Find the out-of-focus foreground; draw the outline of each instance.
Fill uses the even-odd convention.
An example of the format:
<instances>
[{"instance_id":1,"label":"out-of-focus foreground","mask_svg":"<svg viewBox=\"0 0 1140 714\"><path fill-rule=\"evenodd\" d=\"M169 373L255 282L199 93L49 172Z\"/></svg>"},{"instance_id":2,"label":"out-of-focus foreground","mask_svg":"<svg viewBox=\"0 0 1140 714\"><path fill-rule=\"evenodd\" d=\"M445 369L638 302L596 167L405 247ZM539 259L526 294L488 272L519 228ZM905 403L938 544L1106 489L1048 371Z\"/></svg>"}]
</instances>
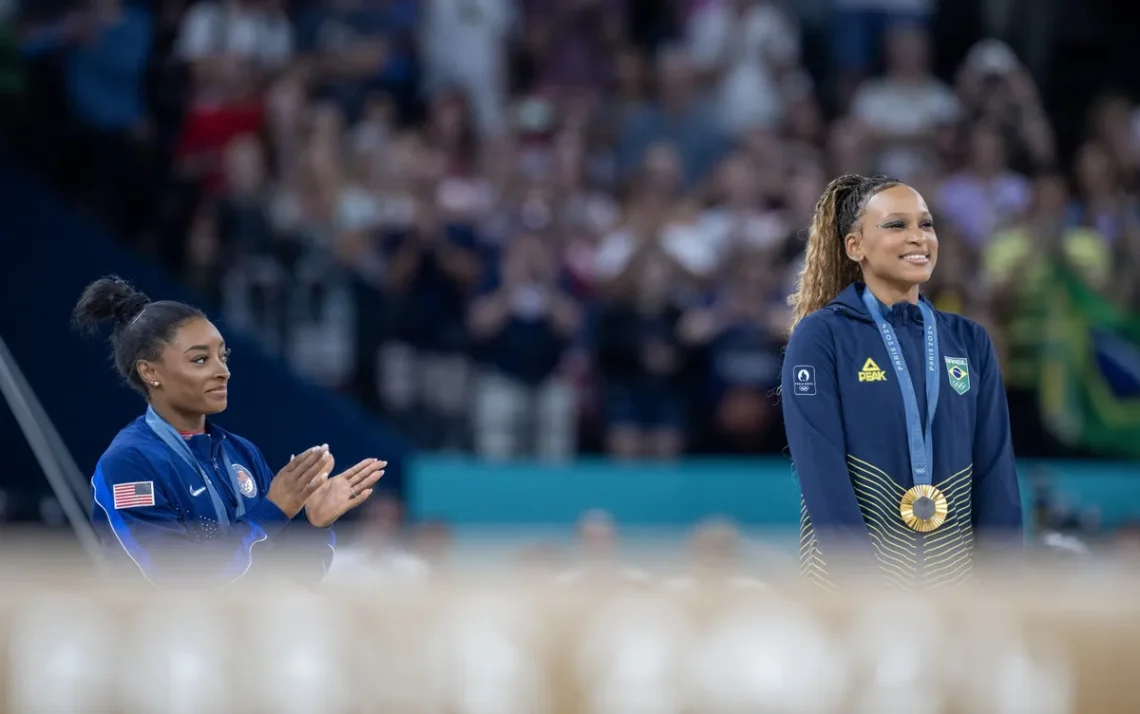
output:
<instances>
[{"instance_id":1,"label":"out-of-focus foreground","mask_svg":"<svg viewBox=\"0 0 1140 714\"><path fill-rule=\"evenodd\" d=\"M1103 714L1138 711L1140 696L1130 682L1140 662L1140 611L1134 578L1083 571L1080 579L1047 571L988 579L985 588L918 597L855 589L836 599L790 581L763 583L711 574L685 581L613 571L576 578L552 577L540 568L385 589L330 586L318 594L280 583L202 594L100 586L55 562L49 578L28 577L0 592L0 634L8 646L0 662L0 711L28 713L107 712L210 712L464 714L621 714L865 713ZM3 566L43 574L29 562L8 559Z\"/></svg>"}]
</instances>

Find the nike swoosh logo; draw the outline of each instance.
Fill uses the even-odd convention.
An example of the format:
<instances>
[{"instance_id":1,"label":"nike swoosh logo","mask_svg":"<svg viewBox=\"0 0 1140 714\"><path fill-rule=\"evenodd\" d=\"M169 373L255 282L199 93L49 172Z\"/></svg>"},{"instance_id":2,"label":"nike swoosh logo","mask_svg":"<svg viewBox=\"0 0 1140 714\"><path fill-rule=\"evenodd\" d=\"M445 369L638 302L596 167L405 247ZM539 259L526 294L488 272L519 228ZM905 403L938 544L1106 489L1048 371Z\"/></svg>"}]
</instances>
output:
<instances>
[{"instance_id":1,"label":"nike swoosh logo","mask_svg":"<svg viewBox=\"0 0 1140 714\"><path fill-rule=\"evenodd\" d=\"M196 489L190 488L190 494L195 497L198 496L206 490L205 486Z\"/></svg>"}]
</instances>

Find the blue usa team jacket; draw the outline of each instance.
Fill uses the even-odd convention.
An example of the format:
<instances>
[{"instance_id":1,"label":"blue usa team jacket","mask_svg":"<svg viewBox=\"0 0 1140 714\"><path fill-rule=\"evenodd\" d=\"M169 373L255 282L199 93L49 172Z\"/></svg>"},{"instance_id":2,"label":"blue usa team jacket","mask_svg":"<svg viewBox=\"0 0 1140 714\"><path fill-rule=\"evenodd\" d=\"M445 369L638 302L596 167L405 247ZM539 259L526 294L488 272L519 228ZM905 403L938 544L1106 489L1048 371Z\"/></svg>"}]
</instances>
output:
<instances>
[{"instance_id":1,"label":"blue usa team jacket","mask_svg":"<svg viewBox=\"0 0 1140 714\"><path fill-rule=\"evenodd\" d=\"M212 480L232 525L220 524L217 510L199 472L169 446L140 417L120 431L98 462L91 483L94 499L90 520L112 560L137 573L154 585L226 584L264 572L283 573L302 582L314 583L322 580L334 556L335 536L331 528L321 530L310 525L302 512L292 521L265 496L274 475L259 450L250 441L208 423L205 433L189 437L186 444ZM232 465L236 479L225 473L227 461ZM238 518L238 499L242 499L243 515Z\"/></svg>"},{"instance_id":2,"label":"blue usa team jacket","mask_svg":"<svg viewBox=\"0 0 1140 714\"><path fill-rule=\"evenodd\" d=\"M903 495L913 484L901 391L877 327L862 300L863 284L852 284L827 306L801 320L790 339L782 372L782 403L790 450L801 489L801 565L807 578L825 586L834 585L833 570L872 565L892 583L904 587L954 585L971 577L977 545L1021 543L1022 509L1010 434L1008 408L995 351L983 327L961 316L936 311L942 382L933 426L934 440L933 484L948 497L948 521L926 535L907 528L898 510ZM915 304L904 303L883 309L883 316L894 328L914 386L920 415L926 414L922 313Z\"/></svg>"}]
</instances>

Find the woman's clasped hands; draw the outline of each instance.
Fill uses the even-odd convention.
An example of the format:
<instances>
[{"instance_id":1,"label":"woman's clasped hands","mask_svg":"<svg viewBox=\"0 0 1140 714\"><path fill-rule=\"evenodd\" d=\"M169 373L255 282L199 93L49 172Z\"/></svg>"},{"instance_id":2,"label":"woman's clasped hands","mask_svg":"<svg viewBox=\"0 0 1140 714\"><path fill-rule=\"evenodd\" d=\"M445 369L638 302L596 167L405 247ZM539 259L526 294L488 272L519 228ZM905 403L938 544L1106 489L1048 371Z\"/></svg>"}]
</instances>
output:
<instances>
[{"instance_id":1,"label":"woman's clasped hands","mask_svg":"<svg viewBox=\"0 0 1140 714\"><path fill-rule=\"evenodd\" d=\"M373 458L365 459L339 474L330 478L335 462L327 444L312 447L304 452L291 458L288 464L277 473L270 485L267 496L287 517L293 518L304 508L309 523L316 527L327 527L348 511L364 502L373 492L373 486L383 474L387 462Z\"/></svg>"}]
</instances>

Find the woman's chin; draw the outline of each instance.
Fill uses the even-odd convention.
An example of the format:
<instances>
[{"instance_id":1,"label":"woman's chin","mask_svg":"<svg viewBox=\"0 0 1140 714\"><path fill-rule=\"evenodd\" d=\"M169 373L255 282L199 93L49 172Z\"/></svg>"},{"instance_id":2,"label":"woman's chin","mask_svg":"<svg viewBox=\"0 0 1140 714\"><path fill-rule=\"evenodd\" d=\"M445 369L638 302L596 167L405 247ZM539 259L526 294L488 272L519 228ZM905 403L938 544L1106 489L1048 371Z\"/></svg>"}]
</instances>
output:
<instances>
[{"instance_id":1,"label":"woman's chin","mask_svg":"<svg viewBox=\"0 0 1140 714\"><path fill-rule=\"evenodd\" d=\"M208 395L203 408L203 414L210 415L220 413L226 410L228 406L228 394L224 393L212 393Z\"/></svg>"},{"instance_id":2,"label":"woman's chin","mask_svg":"<svg viewBox=\"0 0 1140 714\"><path fill-rule=\"evenodd\" d=\"M911 264L905 265L901 271L899 271L898 278L900 282L920 285L924 284L930 280L932 276L934 267L933 263L927 263L925 264Z\"/></svg>"}]
</instances>

